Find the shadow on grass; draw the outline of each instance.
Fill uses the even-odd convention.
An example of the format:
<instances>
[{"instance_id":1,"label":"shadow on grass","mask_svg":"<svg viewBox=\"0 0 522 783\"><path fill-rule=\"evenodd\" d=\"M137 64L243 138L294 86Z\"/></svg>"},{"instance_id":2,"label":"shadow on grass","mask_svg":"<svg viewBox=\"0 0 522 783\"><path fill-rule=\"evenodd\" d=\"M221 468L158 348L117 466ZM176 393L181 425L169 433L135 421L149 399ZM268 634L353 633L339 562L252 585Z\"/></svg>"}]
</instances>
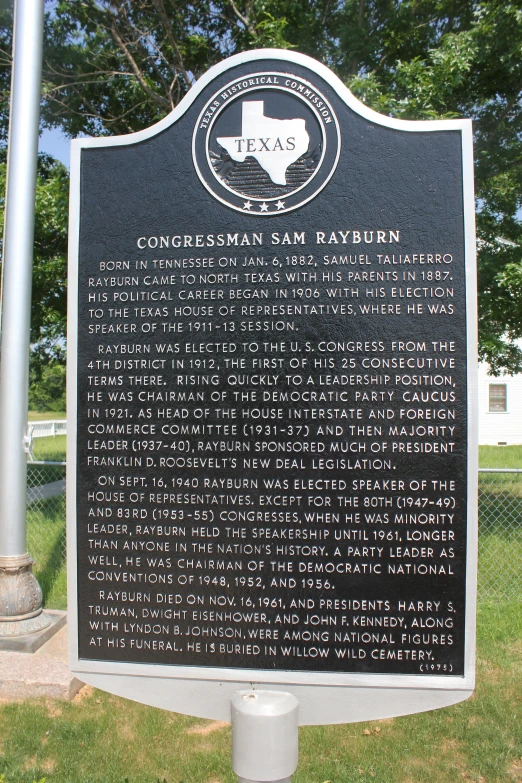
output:
<instances>
[{"instance_id":1,"label":"shadow on grass","mask_svg":"<svg viewBox=\"0 0 522 783\"><path fill-rule=\"evenodd\" d=\"M44 606L49 606L49 600L51 596L62 605L66 600L65 572L66 564L65 535L65 498L63 494L33 503L29 506L27 516L28 524L27 528L28 548L35 560L34 572L42 589ZM62 583L57 590L57 582Z\"/></svg>"},{"instance_id":2,"label":"shadow on grass","mask_svg":"<svg viewBox=\"0 0 522 783\"><path fill-rule=\"evenodd\" d=\"M48 554L47 558L42 565L36 569L36 573L43 595L43 604L46 606L57 579L60 572L65 566L66 561L63 541L64 535L64 531L61 535L57 536Z\"/></svg>"},{"instance_id":3,"label":"shadow on grass","mask_svg":"<svg viewBox=\"0 0 522 783\"><path fill-rule=\"evenodd\" d=\"M27 469L27 484L28 488L32 488L44 485L59 480L64 479L66 475L66 470L65 465L36 465L28 462Z\"/></svg>"}]
</instances>

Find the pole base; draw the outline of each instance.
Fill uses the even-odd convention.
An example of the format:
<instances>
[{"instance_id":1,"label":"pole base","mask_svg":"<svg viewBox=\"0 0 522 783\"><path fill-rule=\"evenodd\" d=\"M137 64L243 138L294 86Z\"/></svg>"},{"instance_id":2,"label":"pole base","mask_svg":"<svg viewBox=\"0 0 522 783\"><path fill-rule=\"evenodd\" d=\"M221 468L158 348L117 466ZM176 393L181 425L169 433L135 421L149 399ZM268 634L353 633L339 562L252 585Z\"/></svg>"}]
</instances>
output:
<instances>
[{"instance_id":1,"label":"pole base","mask_svg":"<svg viewBox=\"0 0 522 783\"><path fill-rule=\"evenodd\" d=\"M48 618L51 623L39 631L26 633L22 635L12 635L7 628L7 634L3 635L0 629L0 657L2 652L12 652L23 653L31 655L37 651L42 647L57 633L65 626L67 619L67 614L65 611L53 610L44 610L37 619ZM0 671L0 699L1 697L1 681L2 677ZM0 658L0 669L1 667L1 656Z\"/></svg>"},{"instance_id":2,"label":"pole base","mask_svg":"<svg viewBox=\"0 0 522 783\"><path fill-rule=\"evenodd\" d=\"M232 728L232 767L238 778L238 783L289 783L298 763L298 701L292 694L281 691L250 690L237 692L232 699L231 706Z\"/></svg>"},{"instance_id":3,"label":"pole base","mask_svg":"<svg viewBox=\"0 0 522 783\"><path fill-rule=\"evenodd\" d=\"M240 777L238 777L238 779L237 783L267 783L267 781L252 781L248 779ZM291 783L291 777L287 777L276 781L272 781L269 783Z\"/></svg>"},{"instance_id":4,"label":"pole base","mask_svg":"<svg viewBox=\"0 0 522 783\"><path fill-rule=\"evenodd\" d=\"M46 614L42 614L42 592L37 580L32 571L33 560L29 554L15 556L0 556L0 637L15 637L40 632L51 624L51 619Z\"/></svg>"}]
</instances>

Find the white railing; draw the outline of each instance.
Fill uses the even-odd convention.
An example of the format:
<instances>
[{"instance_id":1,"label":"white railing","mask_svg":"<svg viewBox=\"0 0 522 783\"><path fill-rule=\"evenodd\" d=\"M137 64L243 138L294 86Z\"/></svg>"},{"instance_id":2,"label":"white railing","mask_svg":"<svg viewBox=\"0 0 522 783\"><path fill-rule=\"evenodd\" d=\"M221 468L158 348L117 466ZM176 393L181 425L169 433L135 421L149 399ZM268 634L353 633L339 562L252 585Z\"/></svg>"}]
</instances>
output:
<instances>
[{"instance_id":1,"label":"white railing","mask_svg":"<svg viewBox=\"0 0 522 783\"><path fill-rule=\"evenodd\" d=\"M36 438L48 437L67 434L67 420L50 420L44 421L32 422L28 424L28 437L30 441Z\"/></svg>"}]
</instances>

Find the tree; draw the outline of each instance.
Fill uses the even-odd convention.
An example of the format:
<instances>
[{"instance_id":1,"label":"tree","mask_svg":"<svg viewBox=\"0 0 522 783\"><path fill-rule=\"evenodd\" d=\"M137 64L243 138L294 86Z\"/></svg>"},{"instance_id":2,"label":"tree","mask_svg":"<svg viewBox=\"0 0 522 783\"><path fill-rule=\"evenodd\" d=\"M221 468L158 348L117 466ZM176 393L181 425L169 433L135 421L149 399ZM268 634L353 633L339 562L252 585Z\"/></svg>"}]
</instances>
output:
<instances>
[{"instance_id":1,"label":"tree","mask_svg":"<svg viewBox=\"0 0 522 783\"><path fill-rule=\"evenodd\" d=\"M33 261L31 334L32 352L32 370L39 378L41 366L51 361L64 362L65 346L67 243L68 200L69 178L66 167L49 156L41 154L38 161L36 193L35 233ZM0 164L0 235L3 235L4 209L6 174L5 149Z\"/></svg>"},{"instance_id":2,"label":"tree","mask_svg":"<svg viewBox=\"0 0 522 783\"><path fill-rule=\"evenodd\" d=\"M81 133L104 135L127 133L149 126L173 109L194 83L210 66L236 51L263 46L282 47L290 46L283 37L285 22L282 2L275 17L256 0L241 10L233 0L198 0L194 3L180 0L61 0L56 5L54 14L48 17L45 62L45 99L43 109L44 121L51 125L60 125L71 137Z\"/></svg>"},{"instance_id":3,"label":"tree","mask_svg":"<svg viewBox=\"0 0 522 783\"><path fill-rule=\"evenodd\" d=\"M32 374L29 392L29 409L36 411L62 412L66 410L66 394L65 390L66 384L66 370L64 364L53 361L41 368L39 378Z\"/></svg>"},{"instance_id":4,"label":"tree","mask_svg":"<svg viewBox=\"0 0 522 783\"><path fill-rule=\"evenodd\" d=\"M475 124L475 175L477 199L479 319L479 351L481 358L487 360L493 372L521 372L522 354L516 342L522 338L522 109L520 103L522 96L522 10L519 3L493 0L487 2L449 1L419 3L412 0L397 5L397 20L380 17L379 22L386 30L380 57L364 63L365 54L361 53L356 72L348 81L352 89L364 101L380 112L407 119L461 116L473 117ZM353 36L353 29L348 27L346 35Z\"/></svg>"},{"instance_id":5,"label":"tree","mask_svg":"<svg viewBox=\"0 0 522 783\"><path fill-rule=\"evenodd\" d=\"M192 3L175 0L70 0L58 3L56 17L49 19L46 67L45 121L60 124L72 135L79 132L107 134L129 132L149 125L174 107L197 77L223 56L259 46L294 47L327 63L365 103L382 113L407 119L427 119L467 116L475 119L476 175L478 206L480 355L496 370L522 371L522 353L515 342L522 337L522 228L519 215L522 204L522 111L520 105L522 78L522 10L517 2L496 0L346 0L335 4L330 0L204 0Z\"/></svg>"},{"instance_id":6,"label":"tree","mask_svg":"<svg viewBox=\"0 0 522 783\"><path fill-rule=\"evenodd\" d=\"M135 131L154 123L172 109L207 68L230 54L257 47L293 47L328 64L361 100L383 114L409 119L472 117L475 122L475 148L479 246L479 309L481 357L488 360L493 370L522 371L522 353L515 342L522 337L522 227L520 219L522 204L522 57L522 9L516 0L270 0L60 0L49 5L46 28L44 75L43 123L61 127L69 134L110 135ZM6 85L4 47L8 33L4 17L0 16L0 125Z\"/></svg>"},{"instance_id":7,"label":"tree","mask_svg":"<svg viewBox=\"0 0 522 783\"><path fill-rule=\"evenodd\" d=\"M4 147L7 142L9 107L9 99L11 84L12 33L12 3L7 0L0 0L0 147Z\"/></svg>"}]
</instances>

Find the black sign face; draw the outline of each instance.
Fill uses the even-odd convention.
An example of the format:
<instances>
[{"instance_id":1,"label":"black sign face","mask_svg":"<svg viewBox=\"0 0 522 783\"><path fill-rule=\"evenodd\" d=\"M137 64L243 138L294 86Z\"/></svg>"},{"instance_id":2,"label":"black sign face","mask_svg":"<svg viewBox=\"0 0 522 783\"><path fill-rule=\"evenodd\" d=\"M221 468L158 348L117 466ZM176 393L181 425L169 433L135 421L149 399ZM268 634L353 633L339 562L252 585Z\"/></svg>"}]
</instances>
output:
<instances>
[{"instance_id":1,"label":"black sign face","mask_svg":"<svg viewBox=\"0 0 522 783\"><path fill-rule=\"evenodd\" d=\"M77 567L79 659L222 669L462 677L465 668L467 485L467 317L462 127L450 122L416 130L347 105L340 92L294 57L295 62L266 59L235 64L204 85L171 122L141 140L84 147L81 151L77 317Z\"/></svg>"}]
</instances>

